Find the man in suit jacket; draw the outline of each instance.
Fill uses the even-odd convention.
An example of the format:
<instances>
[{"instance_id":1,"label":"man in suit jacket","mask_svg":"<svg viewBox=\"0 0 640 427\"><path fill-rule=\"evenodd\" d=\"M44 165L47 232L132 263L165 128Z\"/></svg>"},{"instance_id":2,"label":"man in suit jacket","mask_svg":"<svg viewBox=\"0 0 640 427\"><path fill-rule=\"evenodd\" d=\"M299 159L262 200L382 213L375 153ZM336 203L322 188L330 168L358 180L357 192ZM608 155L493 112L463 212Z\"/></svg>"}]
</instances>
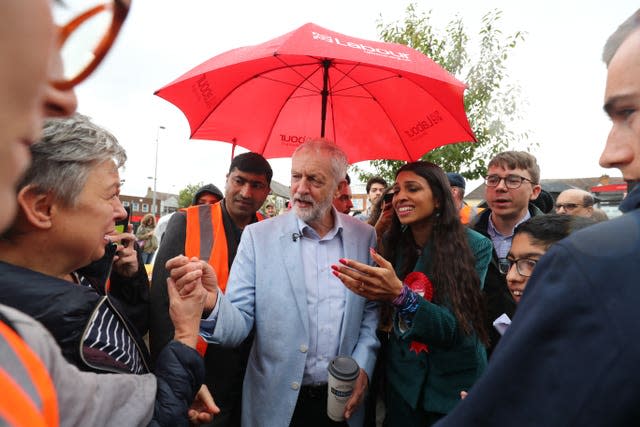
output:
<instances>
[{"instance_id":1,"label":"man in suit jacket","mask_svg":"<svg viewBox=\"0 0 640 427\"><path fill-rule=\"evenodd\" d=\"M556 244L542 257L529 281L514 319L497 348L484 375L474 386L467 398L437 426L627 426L640 424L638 361L640 357L640 343L638 339L640 296L640 187L635 187L621 205L623 216L578 231ZM640 180L640 10L638 10L608 39L603 56L608 69L604 108L613 125L599 163L604 167L618 167L628 182Z\"/></svg>"},{"instance_id":2,"label":"man in suit jacket","mask_svg":"<svg viewBox=\"0 0 640 427\"><path fill-rule=\"evenodd\" d=\"M354 218L337 212L332 206L332 199L346 183L347 158L336 145L323 140L313 140L301 145L292 156L291 192L293 208L291 212L245 228L229 278L225 295L214 290L206 307L215 309L201 324L201 333L208 341L230 346L238 345L255 328L255 334L244 382L242 426L335 425L326 415L328 362L337 355L351 356L361 368L354 392L346 406L345 415L351 425L362 425L362 401L374 367L378 342L375 332L377 324L377 305L346 289L332 273L330 266L342 258L352 258L371 264L369 248L375 246L376 238L372 227ZM211 289L211 271L201 263L182 264L174 259L167 267L172 268L171 276L177 278L192 264L204 268L203 282Z\"/></svg>"}]
</instances>

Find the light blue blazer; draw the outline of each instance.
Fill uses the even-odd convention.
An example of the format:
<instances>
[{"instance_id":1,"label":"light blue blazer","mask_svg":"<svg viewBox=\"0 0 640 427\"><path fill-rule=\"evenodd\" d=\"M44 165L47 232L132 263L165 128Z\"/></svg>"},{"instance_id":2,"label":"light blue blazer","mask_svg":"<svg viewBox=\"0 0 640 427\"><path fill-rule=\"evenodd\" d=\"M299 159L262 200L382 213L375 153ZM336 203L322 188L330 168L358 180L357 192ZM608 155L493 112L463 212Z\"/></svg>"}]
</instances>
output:
<instances>
[{"instance_id":1,"label":"light blue blazer","mask_svg":"<svg viewBox=\"0 0 640 427\"><path fill-rule=\"evenodd\" d=\"M309 341L307 301L300 241L293 238L294 233L299 233L296 214L290 213L249 225L244 229L238 251L233 263L225 295L220 294L218 318L214 331L203 331L203 335L208 341L228 346L239 345L254 326L256 331L248 362L243 388L242 426L288 426L294 411L302 381ZM345 310L340 333L339 354L352 356L359 365L372 378L379 343L375 333L378 321L377 304L346 290ZM350 216L339 214L343 223L342 238L345 257L372 264L368 248L376 246L375 232L372 227ZM349 422L350 426L362 426L364 413L362 405Z\"/></svg>"}]
</instances>

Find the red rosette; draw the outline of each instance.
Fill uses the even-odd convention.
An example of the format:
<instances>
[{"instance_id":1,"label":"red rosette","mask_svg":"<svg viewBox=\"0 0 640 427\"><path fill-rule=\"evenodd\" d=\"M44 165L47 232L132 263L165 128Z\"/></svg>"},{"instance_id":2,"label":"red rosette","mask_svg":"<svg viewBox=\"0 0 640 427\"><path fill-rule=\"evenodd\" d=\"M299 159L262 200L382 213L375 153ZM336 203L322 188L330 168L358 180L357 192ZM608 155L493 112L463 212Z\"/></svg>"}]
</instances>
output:
<instances>
[{"instance_id":1,"label":"red rosette","mask_svg":"<svg viewBox=\"0 0 640 427\"><path fill-rule=\"evenodd\" d=\"M428 301L432 301L434 291L433 286L431 282L427 276L421 272L415 271L408 274L405 278L404 283L414 292L415 292L426 300Z\"/></svg>"},{"instance_id":2,"label":"red rosette","mask_svg":"<svg viewBox=\"0 0 640 427\"><path fill-rule=\"evenodd\" d=\"M434 292L433 285L427 276L421 272L415 271L408 274L405 278L404 283L413 291L428 301L432 301ZM412 341L410 345L410 350L418 354L422 351L429 353L428 345L417 341Z\"/></svg>"}]
</instances>

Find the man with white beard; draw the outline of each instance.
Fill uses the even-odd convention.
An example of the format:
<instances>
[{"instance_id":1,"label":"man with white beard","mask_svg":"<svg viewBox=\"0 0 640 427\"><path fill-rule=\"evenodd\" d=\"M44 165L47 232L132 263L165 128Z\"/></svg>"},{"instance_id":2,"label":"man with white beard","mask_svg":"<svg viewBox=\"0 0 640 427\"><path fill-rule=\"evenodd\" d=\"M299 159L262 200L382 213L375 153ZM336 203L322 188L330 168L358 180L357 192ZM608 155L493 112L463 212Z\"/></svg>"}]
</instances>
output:
<instances>
[{"instance_id":1,"label":"man with white beard","mask_svg":"<svg viewBox=\"0 0 640 427\"><path fill-rule=\"evenodd\" d=\"M224 294L218 292L215 275L206 263L177 256L166 264L179 285L197 277L211 293L204 308L210 315L201 323L201 335L208 341L228 346L236 346L255 328L255 335L243 385L242 426L277 425L301 426L306 425L347 425L331 421L326 415L328 364L336 355L350 356L359 364L360 371L353 394L346 404L344 415L349 425L361 426L363 422L363 400L374 366L379 343L375 333L378 319L376 304L348 291L332 273L330 266L342 258L352 258L371 264L370 248L375 247L376 237L372 227L352 217L338 214L331 204L340 187L344 185L347 166L346 156L336 145L324 140L311 140L298 147L292 158L291 187L292 211L263 222L251 224L245 228Z\"/></svg>"}]
</instances>

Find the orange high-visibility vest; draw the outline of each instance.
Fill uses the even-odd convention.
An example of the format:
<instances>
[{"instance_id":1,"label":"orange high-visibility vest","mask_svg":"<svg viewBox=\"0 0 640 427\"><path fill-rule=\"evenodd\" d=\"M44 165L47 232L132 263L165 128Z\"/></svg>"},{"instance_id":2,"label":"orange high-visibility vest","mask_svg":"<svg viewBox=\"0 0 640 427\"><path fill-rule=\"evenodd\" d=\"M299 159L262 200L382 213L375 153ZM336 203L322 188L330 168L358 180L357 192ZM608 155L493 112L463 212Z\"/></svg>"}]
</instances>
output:
<instances>
[{"instance_id":1,"label":"orange high-visibility vest","mask_svg":"<svg viewBox=\"0 0 640 427\"><path fill-rule=\"evenodd\" d=\"M460 210L459 213L462 224L468 225L474 218L484 210L483 208L479 208L465 204Z\"/></svg>"},{"instance_id":2,"label":"orange high-visibility vest","mask_svg":"<svg viewBox=\"0 0 640 427\"><path fill-rule=\"evenodd\" d=\"M0 321L0 354L2 354L2 362L0 368L0 390L2 390L2 399L0 399L0 424L12 426L38 426L57 427L59 423L57 400L55 389L46 367L39 358L28 346L19 335L4 323Z\"/></svg>"},{"instance_id":3,"label":"orange high-visibility vest","mask_svg":"<svg viewBox=\"0 0 640 427\"><path fill-rule=\"evenodd\" d=\"M224 226L221 206L219 202L211 205L199 205L190 207L186 209L186 225L185 256L190 257L196 257L207 262L215 270L220 290L225 291L229 273L228 253L227 242Z\"/></svg>"},{"instance_id":4,"label":"orange high-visibility vest","mask_svg":"<svg viewBox=\"0 0 640 427\"><path fill-rule=\"evenodd\" d=\"M185 254L189 258L196 257L207 262L215 270L219 288L224 294L229 276L229 267L228 250L221 205L222 201L214 204L193 206L185 209L187 222L186 223ZM203 356L206 350L206 342L200 337L196 348ZM259 221L264 218L260 213L256 211L256 216Z\"/></svg>"}]
</instances>

